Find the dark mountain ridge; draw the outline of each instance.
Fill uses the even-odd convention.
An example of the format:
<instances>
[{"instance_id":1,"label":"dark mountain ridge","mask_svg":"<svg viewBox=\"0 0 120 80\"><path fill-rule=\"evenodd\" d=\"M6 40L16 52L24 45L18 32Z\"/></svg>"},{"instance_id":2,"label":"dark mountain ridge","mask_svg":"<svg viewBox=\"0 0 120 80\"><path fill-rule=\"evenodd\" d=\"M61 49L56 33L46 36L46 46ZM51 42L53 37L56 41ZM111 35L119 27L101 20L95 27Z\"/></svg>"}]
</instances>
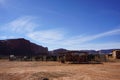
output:
<instances>
[{"instance_id":1,"label":"dark mountain ridge","mask_svg":"<svg viewBox=\"0 0 120 80\"><path fill-rule=\"evenodd\" d=\"M24 55L47 55L48 53L48 48L46 47L41 46L31 42L30 41L23 38L17 38L19 39L14 39L0 40L0 55L8 56L9 55L26 56Z\"/></svg>"}]
</instances>

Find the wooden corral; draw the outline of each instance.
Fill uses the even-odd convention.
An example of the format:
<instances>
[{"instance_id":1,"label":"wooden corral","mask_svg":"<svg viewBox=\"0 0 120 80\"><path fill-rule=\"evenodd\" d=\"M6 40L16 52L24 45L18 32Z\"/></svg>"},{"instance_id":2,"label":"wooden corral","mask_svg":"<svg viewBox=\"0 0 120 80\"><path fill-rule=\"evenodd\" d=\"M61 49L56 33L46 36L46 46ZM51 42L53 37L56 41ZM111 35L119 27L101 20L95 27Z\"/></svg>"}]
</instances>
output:
<instances>
[{"instance_id":1,"label":"wooden corral","mask_svg":"<svg viewBox=\"0 0 120 80\"><path fill-rule=\"evenodd\" d=\"M10 55L9 57L9 61L32 61L32 56L20 56Z\"/></svg>"},{"instance_id":2,"label":"wooden corral","mask_svg":"<svg viewBox=\"0 0 120 80\"><path fill-rule=\"evenodd\" d=\"M97 53L99 54L89 54L87 60L88 58L89 63L90 61L97 62L106 62L107 61L106 56L105 54L101 54Z\"/></svg>"},{"instance_id":3,"label":"wooden corral","mask_svg":"<svg viewBox=\"0 0 120 80\"><path fill-rule=\"evenodd\" d=\"M87 52L79 51L68 51L66 52L61 54L61 56L64 58L60 59L63 61L64 60L68 62L77 63L79 63L88 62L87 55L88 57L88 53Z\"/></svg>"}]
</instances>

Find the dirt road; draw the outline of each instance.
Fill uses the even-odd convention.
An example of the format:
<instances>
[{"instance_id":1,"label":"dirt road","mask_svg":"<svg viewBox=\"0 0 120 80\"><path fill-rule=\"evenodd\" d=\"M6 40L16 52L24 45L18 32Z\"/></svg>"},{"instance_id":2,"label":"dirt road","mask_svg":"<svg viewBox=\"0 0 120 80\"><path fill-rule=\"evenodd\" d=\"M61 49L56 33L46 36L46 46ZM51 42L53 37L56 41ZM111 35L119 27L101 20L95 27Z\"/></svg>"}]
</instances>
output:
<instances>
[{"instance_id":1,"label":"dirt road","mask_svg":"<svg viewBox=\"0 0 120 80\"><path fill-rule=\"evenodd\" d=\"M112 63L96 64L64 64L57 62L34 62L36 61L28 62L22 62L18 61L14 62L6 61L0 61L0 80L42 80L44 78L49 78L49 80L120 80L120 63L116 62L117 63Z\"/></svg>"}]
</instances>

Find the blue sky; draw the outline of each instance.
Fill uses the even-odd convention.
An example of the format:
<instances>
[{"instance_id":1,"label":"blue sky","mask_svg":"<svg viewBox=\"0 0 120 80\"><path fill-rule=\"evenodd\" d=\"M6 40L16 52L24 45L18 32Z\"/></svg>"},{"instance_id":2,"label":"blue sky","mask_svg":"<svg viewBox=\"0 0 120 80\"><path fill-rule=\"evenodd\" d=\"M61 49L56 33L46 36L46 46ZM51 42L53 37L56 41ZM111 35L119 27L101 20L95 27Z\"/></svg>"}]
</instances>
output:
<instances>
[{"instance_id":1,"label":"blue sky","mask_svg":"<svg viewBox=\"0 0 120 80\"><path fill-rule=\"evenodd\" d=\"M97 50L102 49L116 48L120 48L120 0L0 0L0 39L22 38L28 39L32 42L33 42L43 46L46 46L51 50L59 48L63 48L75 50L89 49L93 49Z\"/></svg>"}]
</instances>

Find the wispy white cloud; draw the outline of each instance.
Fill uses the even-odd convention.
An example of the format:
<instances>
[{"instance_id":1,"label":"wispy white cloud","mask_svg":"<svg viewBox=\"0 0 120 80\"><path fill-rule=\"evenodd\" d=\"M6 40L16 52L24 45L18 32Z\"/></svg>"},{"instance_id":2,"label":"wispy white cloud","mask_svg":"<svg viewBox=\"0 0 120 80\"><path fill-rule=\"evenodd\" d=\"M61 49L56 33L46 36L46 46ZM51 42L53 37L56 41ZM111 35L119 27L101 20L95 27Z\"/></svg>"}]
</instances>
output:
<instances>
[{"instance_id":1,"label":"wispy white cloud","mask_svg":"<svg viewBox=\"0 0 120 80\"><path fill-rule=\"evenodd\" d=\"M35 18L31 16L23 16L25 17L20 17L4 25L1 29L2 30L7 31L11 32L9 31L20 34L25 33L23 34L27 33L32 32L35 28L37 25L33 20Z\"/></svg>"},{"instance_id":2,"label":"wispy white cloud","mask_svg":"<svg viewBox=\"0 0 120 80\"><path fill-rule=\"evenodd\" d=\"M42 30L44 29L39 30L35 29L39 27L40 28L39 24L36 23L35 18L36 17L28 16L22 16L24 17L20 17L12 21L11 21L0 28L0 31L4 33L9 34L9 36L7 35L3 36L5 35L0 35L1 38L0 39L13 38L19 37L18 34L20 34L26 38L27 38L40 44L45 44L46 47L47 45L50 49L53 48L57 48L61 47L69 49L85 49L83 48L87 49L91 48L91 49L95 48L93 49L106 48L110 48L115 47L113 48L120 47L118 44L120 44L120 43L115 42L111 43L99 44L100 43L96 44L92 43L90 45L90 41L91 41L102 38L109 36L118 35L120 35L120 28L118 29L116 29L100 33L93 35L84 35L70 36L68 32L68 34L66 34L65 30L64 30L60 28L54 29L48 29Z\"/></svg>"},{"instance_id":3,"label":"wispy white cloud","mask_svg":"<svg viewBox=\"0 0 120 80\"><path fill-rule=\"evenodd\" d=\"M68 45L70 46L66 45L62 47L68 49L73 50L96 50L107 49L111 49L116 48L116 49L120 48L120 42L105 42L103 43L87 43L75 45Z\"/></svg>"},{"instance_id":4,"label":"wispy white cloud","mask_svg":"<svg viewBox=\"0 0 120 80\"><path fill-rule=\"evenodd\" d=\"M117 48L115 49L120 48L120 42L105 42L103 43L96 43L86 44L85 47L87 49L94 49L98 50L103 49L108 49Z\"/></svg>"},{"instance_id":5,"label":"wispy white cloud","mask_svg":"<svg viewBox=\"0 0 120 80\"><path fill-rule=\"evenodd\" d=\"M11 34L12 32L12 36L17 34L17 37L20 33L20 35L24 35L23 36L28 38L37 42L47 43L50 44L54 44L52 43L59 41L57 40L61 40L63 39L65 34L64 35L64 30L60 28L54 29L39 30L37 30L35 29L39 27L40 29L40 24L39 26L36 22L35 24L35 17L29 16L22 16L24 17L20 17L12 21L11 21L8 23L2 26L2 29L1 27L0 31L4 33ZM2 36L2 37L7 38L10 38L5 36L7 35L4 36L6 37Z\"/></svg>"},{"instance_id":6,"label":"wispy white cloud","mask_svg":"<svg viewBox=\"0 0 120 80\"><path fill-rule=\"evenodd\" d=\"M115 29L113 30L112 30L105 32L94 35L84 36L75 36L69 39L70 40L66 40L64 41L65 43L63 44L67 45L69 45L72 44L70 45L80 44L91 41L97 39L108 36L114 35L118 35L119 34L120 36L120 29Z\"/></svg>"},{"instance_id":7,"label":"wispy white cloud","mask_svg":"<svg viewBox=\"0 0 120 80\"><path fill-rule=\"evenodd\" d=\"M64 37L64 35L62 31L57 29L52 29L50 30L46 30L36 31L28 34L27 36L32 39L39 42L51 44L55 44L55 42L59 42L58 41L63 39Z\"/></svg>"},{"instance_id":8,"label":"wispy white cloud","mask_svg":"<svg viewBox=\"0 0 120 80\"><path fill-rule=\"evenodd\" d=\"M5 37L3 34L1 37L0 35L0 39L6 39L17 38L14 36L9 36L5 35Z\"/></svg>"},{"instance_id":9,"label":"wispy white cloud","mask_svg":"<svg viewBox=\"0 0 120 80\"><path fill-rule=\"evenodd\" d=\"M7 0L0 0L0 5L4 5L6 1Z\"/></svg>"},{"instance_id":10,"label":"wispy white cloud","mask_svg":"<svg viewBox=\"0 0 120 80\"><path fill-rule=\"evenodd\" d=\"M38 42L44 43L50 46L52 47L50 48L56 49L54 48L59 48L63 47L61 48L74 49L94 49L109 48L119 48L120 46L117 44L120 44L120 43L115 42L111 43L109 42L108 44L108 42L103 44L102 42L102 44L100 43L97 44L93 43L90 44L90 41L97 39L102 38L109 36L116 35L120 35L120 29L115 29L113 30L101 33L94 35L85 36L85 35L74 36L70 37L71 36L67 37L65 36L64 32L61 32L61 30L53 30L37 31L37 32L35 31L34 33L30 33L29 32L28 37ZM89 41L89 45L88 43Z\"/></svg>"}]
</instances>

